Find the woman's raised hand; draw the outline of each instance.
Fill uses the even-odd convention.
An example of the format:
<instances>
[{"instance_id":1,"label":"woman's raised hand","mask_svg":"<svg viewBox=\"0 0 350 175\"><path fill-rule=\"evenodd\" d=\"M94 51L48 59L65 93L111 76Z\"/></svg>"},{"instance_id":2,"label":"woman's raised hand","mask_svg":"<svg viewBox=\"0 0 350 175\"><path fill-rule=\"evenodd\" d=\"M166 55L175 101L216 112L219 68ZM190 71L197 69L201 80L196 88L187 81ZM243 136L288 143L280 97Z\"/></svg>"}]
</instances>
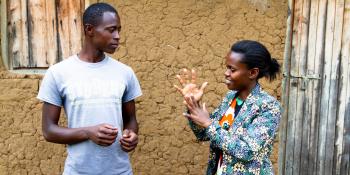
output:
<instances>
[{"instance_id":1,"label":"woman's raised hand","mask_svg":"<svg viewBox=\"0 0 350 175\"><path fill-rule=\"evenodd\" d=\"M203 96L204 90L208 83L209 82L204 82L199 89L196 83L196 74L195 70L188 71L187 69L183 69L183 73L181 77L181 75L176 75L177 78L182 86L182 87L175 85L174 86L184 97L189 96L193 96L195 101L198 102L201 98Z\"/></svg>"}]
</instances>

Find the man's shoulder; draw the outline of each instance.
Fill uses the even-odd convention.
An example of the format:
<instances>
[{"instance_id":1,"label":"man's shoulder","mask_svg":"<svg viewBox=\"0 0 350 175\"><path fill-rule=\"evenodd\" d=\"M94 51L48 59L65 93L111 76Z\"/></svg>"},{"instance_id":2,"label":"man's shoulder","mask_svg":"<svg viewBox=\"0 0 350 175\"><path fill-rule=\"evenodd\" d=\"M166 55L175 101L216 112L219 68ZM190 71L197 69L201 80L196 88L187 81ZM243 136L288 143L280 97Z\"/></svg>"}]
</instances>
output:
<instances>
[{"instance_id":1,"label":"man's shoulder","mask_svg":"<svg viewBox=\"0 0 350 175\"><path fill-rule=\"evenodd\" d=\"M57 71L67 69L68 66L71 65L72 62L74 58L74 54L73 56L71 56L67 58L66 58L59 62L51 66L50 66L48 70L53 71Z\"/></svg>"},{"instance_id":2,"label":"man's shoulder","mask_svg":"<svg viewBox=\"0 0 350 175\"><path fill-rule=\"evenodd\" d=\"M122 71L133 72L133 70L130 66L115 59L111 57L108 58L112 61L110 61L112 65L112 66L117 67Z\"/></svg>"}]
</instances>

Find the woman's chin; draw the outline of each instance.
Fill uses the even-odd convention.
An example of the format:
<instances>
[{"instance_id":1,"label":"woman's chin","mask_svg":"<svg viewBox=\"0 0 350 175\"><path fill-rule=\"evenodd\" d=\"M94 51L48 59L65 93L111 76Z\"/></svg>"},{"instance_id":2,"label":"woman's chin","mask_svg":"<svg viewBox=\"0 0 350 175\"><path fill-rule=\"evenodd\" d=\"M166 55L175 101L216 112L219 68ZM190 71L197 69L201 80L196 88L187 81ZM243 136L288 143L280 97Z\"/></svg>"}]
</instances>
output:
<instances>
[{"instance_id":1,"label":"woman's chin","mask_svg":"<svg viewBox=\"0 0 350 175\"><path fill-rule=\"evenodd\" d=\"M225 82L226 85L229 90L234 90L234 87L232 82L227 83L229 82Z\"/></svg>"}]
</instances>

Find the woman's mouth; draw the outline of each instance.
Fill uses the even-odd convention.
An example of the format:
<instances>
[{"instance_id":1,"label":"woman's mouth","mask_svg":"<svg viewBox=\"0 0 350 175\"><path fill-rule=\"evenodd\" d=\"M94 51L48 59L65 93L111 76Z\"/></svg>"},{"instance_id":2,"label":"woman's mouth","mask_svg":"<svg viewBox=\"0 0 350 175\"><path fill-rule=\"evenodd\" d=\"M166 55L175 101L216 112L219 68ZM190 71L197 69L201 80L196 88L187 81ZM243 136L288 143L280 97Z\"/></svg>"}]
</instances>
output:
<instances>
[{"instance_id":1,"label":"woman's mouth","mask_svg":"<svg viewBox=\"0 0 350 175\"><path fill-rule=\"evenodd\" d=\"M225 84L231 84L233 82L231 80L225 79Z\"/></svg>"}]
</instances>

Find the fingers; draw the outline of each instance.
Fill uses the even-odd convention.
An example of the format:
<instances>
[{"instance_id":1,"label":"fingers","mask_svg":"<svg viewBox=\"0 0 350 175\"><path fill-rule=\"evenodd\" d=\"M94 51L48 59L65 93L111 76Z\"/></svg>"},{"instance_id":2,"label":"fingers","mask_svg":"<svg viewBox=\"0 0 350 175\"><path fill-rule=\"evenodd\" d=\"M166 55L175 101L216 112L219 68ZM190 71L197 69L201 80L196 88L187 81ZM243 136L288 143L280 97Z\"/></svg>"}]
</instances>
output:
<instances>
[{"instance_id":1,"label":"fingers","mask_svg":"<svg viewBox=\"0 0 350 175\"><path fill-rule=\"evenodd\" d=\"M183 117L184 116L189 119L191 119L191 114L187 113L183 113Z\"/></svg>"},{"instance_id":2,"label":"fingers","mask_svg":"<svg viewBox=\"0 0 350 175\"><path fill-rule=\"evenodd\" d=\"M176 75L176 77L183 86L189 83L191 83L195 84L196 80L196 73L194 69L191 70L191 72L189 71L185 68L184 70L183 68L184 79L179 75Z\"/></svg>"},{"instance_id":3,"label":"fingers","mask_svg":"<svg viewBox=\"0 0 350 175\"><path fill-rule=\"evenodd\" d=\"M125 133L125 137L126 136L125 138L123 133L123 137L124 138L120 139L120 143L123 150L128 152L132 150L137 146L138 142L138 138L136 134L131 132L128 130L125 131L130 133Z\"/></svg>"},{"instance_id":4,"label":"fingers","mask_svg":"<svg viewBox=\"0 0 350 175\"><path fill-rule=\"evenodd\" d=\"M116 140L116 139L111 140L105 139L100 139L98 143L99 145L104 146L109 146L113 144Z\"/></svg>"},{"instance_id":5,"label":"fingers","mask_svg":"<svg viewBox=\"0 0 350 175\"><path fill-rule=\"evenodd\" d=\"M98 131L107 135L111 135L113 136L117 135L118 131L117 128L106 126L108 127L104 126L102 127L100 127Z\"/></svg>"},{"instance_id":6,"label":"fingers","mask_svg":"<svg viewBox=\"0 0 350 175\"><path fill-rule=\"evenodd\" d=\"M130 146L126 146L121 144L122 151L123 149L125 152L129 152L135 149L137 145Z\"/></svg>"},{"instance_id":7,"label":"fingers","mask_svg":"<svg viewBox=\"0 0 350 175\"><path fill-rule=\"evenodd\" d=\"M131 135L129 130L127 129L126 128L123 132L123 137L130 137Z\"/></svg>"},{"instance_id":8,"label":"fingers","mask_svg":"<svg viewBox=\"0 0 350 175\"><path fill-rule=\"evenodd\" d=\"M199 105L197 101L195 99L193 95L191 95L190 98L192 102L194 107L196 108L200 106Z\"/></svg>"},{"instance_id":9,"label":"fingers","mask_svg":"<svg viewBox=\"0 0 350 175\"><path fill-rule=\"evenodd\" d=\"M173 86L177 89L178 93L179 92L183 95L184 95L183 90L179 87L176 85Z\"/></svg>"},{"instance_id":10,"label":"fingers","mask_svg":"<svg viewBox=\"0 0 350 175\"><path fill-rule=\"evenodd\" d=\"M186 105L190 112L193 113L196 108L198 109L199 107L198 102L195 100L193 95L189 95L191 96L185 96Z\"/></svg>"},{"instance_id":11,"label":"fingers","mask_svg":"<svg viewBox=\"0 0 350 175\"><path fill-rule=\"evenodd\" d=\"M185 82L186 84L190 83L190 72L186 69L183 70L185 77Z\"/></svg>"},{"instance_id":12,"label":"fingers","mask_svg":"<svg viewBox=\"0 0 350 175\"><path fill-rule=\"evenodd\" d=\"M103 124L103 127L111 129L117 129L117 128L109 124Z\"/></svg>"},{"instance_id":13,"label":"fingers","mask_svg":"<svg viewBox=\"0 0 350 175\"><path fill-rule=\"evenodd\" d=\"M203 102L203 107L202 108L204 112L208 112L206 108L206 104L204 103Z\"/></svg>"},{"instance_id":14,"label":"fingers","mask_svg":"<svg viewBox=\"0 0 350 175\"><path fill-rule=\"evenodd\" d=\"M130 143L135 141L136 140L137 142L138 137L136 133L131 130L127 129L126 128L123 132L122 140L123 140Z\"/></svg>"},{"instance_id":15,"label":"fingers","mask_svg":"<svg viewBox=\"0 0 350 175\"><path fill-rule=\"evenodd\" d=\"M191 83L195 84L196 82L196 73L194 69L192 69L191 72Z\"/></svg>"},{"instance_id":16,"label":"fingers","mask_svg":"<svg viewBox=\"0 0 350 175\"><path fill-rule=\"evenodd\" d=\"M102 133L97 133L97 138L101 140L115 140L117 136L118 135L111 135L107 134L100 132Z\"/></svg>"},{"instance_id":17,"label":"fingers","mask_svg":"<svg viewBox=\"0 0 350 175\"><path fill-rule=\"evenodd\" d=\"M191 96L185 96L185 101L189 110L192 111L193 109L193 103L190 97Z\"/></svg>"},{"instance_id":18,"label":"fingers","mask_svg":"<svg viewBox=\"0 0 350 175\"><path fill-rule=\"evenodd\" d=\"M204 90L208 84L208 82L204 82L201 87L200 90L203 91L204 91Z\"/></svg>"},{"instance_id":19,"label":"fingers","mask_svg":"<svg viewBox=\"0 0 350 175\"><path fill-rule=\"evenodd\" d=\"M180 75L176 75L176 77L180 83L181 84L184 86L185 84L185 82Z\"/></svg>"},{"instance_id":20,"label":"fingers","mask_svg":"<svg viewBox=\"0 0 350 175\"><path fill-rule=\"evenodd\" d=\"M137 139L125 138L124 138L120 139L121 146L122 145L127 147L131 147L136 145L137 143Z\"/></svg>"}]
</instances>

